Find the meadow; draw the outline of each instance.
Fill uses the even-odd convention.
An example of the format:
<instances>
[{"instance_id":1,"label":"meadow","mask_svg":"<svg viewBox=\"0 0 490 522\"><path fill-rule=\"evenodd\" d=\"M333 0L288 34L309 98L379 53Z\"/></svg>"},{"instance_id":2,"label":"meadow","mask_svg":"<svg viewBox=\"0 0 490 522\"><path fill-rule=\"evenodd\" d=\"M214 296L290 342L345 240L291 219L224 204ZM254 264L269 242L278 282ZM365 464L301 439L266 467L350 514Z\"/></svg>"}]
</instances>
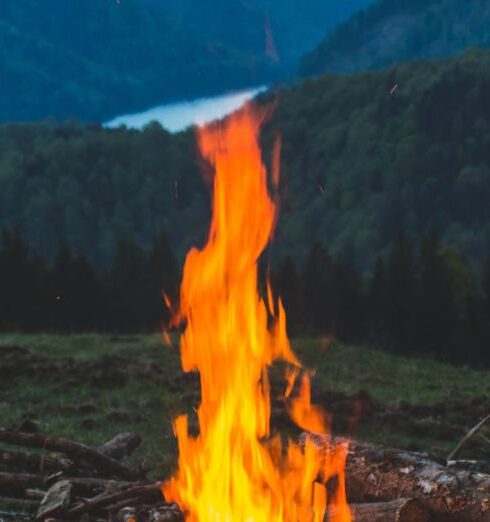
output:
<instances>
[{"instance_id":1,"label":"meadow","mask_svg":"<svg viewBox=\"0 0 490 522\"><path fill-rule=\"evenodd\" d=\"M156 478L166 477L175 466L177 449L170 421L181 412L191 413L199 402L199 383L196 375L181 373L177 341L174 337L172 347L164 346L160 334L117 336L89 334L64 336L50 335L1 334L0 339L0 416L4 427L31 427L34 422L43 432L68 437L96 446L120 432L133 431L141 435L143 443L128 462L150 470L149 475ZM292 343L305 367L314 371L312 399L332 411L334 431L381 444L428 451L442 459L458 441L461 434L478 421L490 403L490 371L451 366L428 358L407 358L361 346L349 346L324 339L297 339ZM281 414L274 413L279 400L274 398L272 421L280 427ZM485 451L484 440L468 448L480 455Z\"/></svg>"}]
</instances>

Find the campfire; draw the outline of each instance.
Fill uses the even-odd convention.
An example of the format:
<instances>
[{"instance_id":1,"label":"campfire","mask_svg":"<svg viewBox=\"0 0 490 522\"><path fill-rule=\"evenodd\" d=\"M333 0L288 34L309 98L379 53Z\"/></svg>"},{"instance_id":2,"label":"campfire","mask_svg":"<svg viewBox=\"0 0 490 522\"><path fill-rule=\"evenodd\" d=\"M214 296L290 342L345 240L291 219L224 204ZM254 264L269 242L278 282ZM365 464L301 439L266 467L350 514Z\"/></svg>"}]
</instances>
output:
<instances>
[{"instance_id":1,"label":"campfire","mask_svg":"<svg viewBox=\"0 0 490 522\"><path fill-rule=\"evenodd\" d=\"M18 430L0 429L0 444L35 449L33 453L4 448L0 453L0 493L36 503L38 520L115 520L129 522L187 521L192 522L426 522L490 522L490 475L464 468L457 460L449 464L434 461L430 455L383 448L331 436L328 413L311 402L310 372L301 366L289 343L286 332L286 315L280 300L275 299L269 282L259 291L258 262L271 239L277 221L280 141L274 147L270 177L263 163L258 136L266 113L250 106L222 122L198 130L200 153L214 171L212 217L207 242L202 249L193 248L186 258L179 302L172 321L182 328L181 357L183 372L197 372L200 378L201 400L193 415L179 415L173 423L179 451L177 470L169 479L154 484L146 478L146 469L134 469L121 462L141 444L140 436L126 432L97 448L42 433L33 426ZM296 436L270 428L273 401L279 402L288 418L296 427ZM279 397L272 397L270 371L274 361L282 361L284 384Z\"/></svg>"},{"instance_id":2,"label":"campfire","mask_svg":"<svg viewBox=\"0 0 490 522\"><path fill-rule=\"evenodd\" d=\"M202 155L214 168L212 219L207 243L202 250L194 249L189 252L184 269L178 318L186 323L181 345L183 371L198 371L201 379L201 403L197 410L199 433L196 437L189 435L187 416L175 419L174 427L179 443L179 468L177 474L162 487L165 498L179 505L189 521L319 522L323 520L327 504L332 507L331 522L347 522L351 520L345 494L344 471L347 448L345 444L318 444L307 435L301 444L290 441L282 445L280 434L272 435L270 429L271 402L268 369L277 358L288 362L284 395L291 418L305 431L326 436L328 432L327 416L322 410L310 404L309 376L293 353L287 339L285 313L280 301L274 302L269 284L263 298L258 294L258 260L273 233L277 215L277 204L269 195L267 173L262 161L258 140L264 113L248 107L223 123L199 130L199 144ZM278 143L275 152L276 163L271 182L275 190L278 182ZM328 500L326 483L332 479L337 480ZM297 397L291 394L300 375L301 381Z\"/></svg>"}]
</instances>

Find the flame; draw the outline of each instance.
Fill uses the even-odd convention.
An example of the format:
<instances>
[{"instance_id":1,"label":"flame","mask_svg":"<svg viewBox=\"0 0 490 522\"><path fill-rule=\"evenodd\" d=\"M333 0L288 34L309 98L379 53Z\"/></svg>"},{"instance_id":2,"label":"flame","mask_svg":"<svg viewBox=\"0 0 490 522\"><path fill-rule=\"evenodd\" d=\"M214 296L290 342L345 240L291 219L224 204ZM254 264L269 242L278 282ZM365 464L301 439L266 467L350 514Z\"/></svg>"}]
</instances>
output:
<instances>
[{"instance_id":1,"label":"flame","mask_svg":"<svg viewBox=\"0 0 490 522\"><path fill-rule=\"evenodd\" d=\"M162 486L165 499L179 504L188 522L323 522L327 504L336 508L331 522L351 522L345 495L344 472L347 447L315 443L314 435L306 434L302 443L282 443L280 435L270 436L271 408L268 369L274 360L281 359L288 363L286 399L291 417L304 429L317 433L327 433L328 418L320 409L311 406L309 380L292 351L287 337L285 312L280 302L276 304L277 314L270 327L270 310L274 309L270 285L263 300L258 293L257 260L272 236L277 216L277 206L268 193L266 171L261 158L258 137L264 114L248 107L221 124L199 129L200 152L214 167L212 220L207 243L202 250L192 249L186 258L181 289L179 318L187 323L181 339L181 357L184 371L199 371L201 380L201 403L196 412L200 435L189 435L189 418L180 415L173 424L179 447L178 472ZM330 500L324 484L333 476L338 484ZM277 142L272 183L277 186L279 140ZM298 397L291 398L295 382L301 372L303 376Z\"/></svg>"}]
</instances>

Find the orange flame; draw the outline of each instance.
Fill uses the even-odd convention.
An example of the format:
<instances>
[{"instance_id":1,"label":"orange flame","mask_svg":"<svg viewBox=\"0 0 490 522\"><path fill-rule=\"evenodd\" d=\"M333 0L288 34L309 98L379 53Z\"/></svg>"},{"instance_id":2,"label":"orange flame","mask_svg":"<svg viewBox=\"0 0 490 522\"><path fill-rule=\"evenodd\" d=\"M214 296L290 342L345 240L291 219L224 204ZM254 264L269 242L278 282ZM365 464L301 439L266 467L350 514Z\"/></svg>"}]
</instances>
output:
<instances>
[{"instance_id":1,"label":"orange flame","mask_svg":"<svg viewBox=\"0 0 490 522\"><path fill-rule=\"evenodd\" d=\"M344 470L347 448L315 443L314 435L306 435L302 444L290 442L283 447L280 435L270 437L270 397L268 369L274 360L282 359L289 363L287 396L291 395L300 366L287 340L285 313L281 303L277 305L278 313L271 328L268 310L272 309L270 286L265 301L258 294L257 260L271 238L276 220L277 208L267 191L267 173L262 163L258 137L263 116L248 107L221 125L201 129L199 133L200 151L215 168L212 221L207 243L202 250L192 249L188 254L184 268L179 315L187 324L181 339L181 356L184 371L199 371L201 379L201 403L197 411L199 436L189 435L187 416L179 416L173 424L179 447L178 473L162 487L167 501L178 502L189 522L323 522L327 504L337 506L331 522L350 522L351 518L345 497ZM301 383L299 397L288 399L290 416L303 428L319 433L327 433L327 417L317 408L310 406L309 379L306 375ZM325 484L333 476L338 484L332 499L328 499ZM278 159L274 154L273 184L277 184Z\"/></svg>"}]
</instances>

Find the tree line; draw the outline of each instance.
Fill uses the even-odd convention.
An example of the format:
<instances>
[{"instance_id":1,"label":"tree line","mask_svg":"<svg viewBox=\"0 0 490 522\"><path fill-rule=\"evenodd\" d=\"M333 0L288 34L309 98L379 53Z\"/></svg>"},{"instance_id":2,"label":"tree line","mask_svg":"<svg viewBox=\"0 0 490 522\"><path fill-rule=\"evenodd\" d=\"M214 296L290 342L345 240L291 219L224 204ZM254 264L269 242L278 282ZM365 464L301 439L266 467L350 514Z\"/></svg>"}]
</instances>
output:
<instances>
[{"instance_id":1,"label":"tree line","mask_svg":"<svg viewBox=\"0 0 490 522\"><path fill-rule=\"evenodd\" d=\"M332 256L351 259L365 272L377 255L387 256L399 228L416 244L429 230L435 230L443 242L455 246L480 266L490 254L490 74L490 51L472 51L457 58L400 65L387 70L351 76L325 76L277 93L277 109L262 133L264 157L268 159L277 132L282 135L280 190L281 207L274 250L280 257L289 254L302 263L313 241L327 245ZM132 237L146 250L158 230L165 229L179 263L190 246L204 240L210 214L210 200L193 129L173 135L154 122L141 131L71 124L61 125L0 125L0 226L19 226L28 243L43 257L51 260L56 252L58 235L65 238L71 250L84 252L101 270L109 268L119 237Z\"/></svg>"},{"instance_id":2,"label":"tree line","mask_svg":"<svg viewBox=\"0 0 490 522\"><path fill-rule=\"evenodd\" d=\"M490 362L486 347L490 332L490 261L479 274L459 250L441 243L434 233L427 234L418 245L413 245L401 231L387 256L376 259L368 274L362 274L352 262L331 256L320 243L313 243L304 262L300 265L288 254L272 267L271 278L274 294L282 298L287 314L289 335L330 336L346 342L371 344L405 354L429 354L444 360L476 364ZM18 230L4 230L1 237L0 260L0 331L108 332L127 333L157 331L171 318L161 293L168 295L175 302L180 281L180 271L164 232L158 233L149 248L143 249L130 239L120 239L110 266L103 270L96 268L83 253L73 253L62 240L53 261L48 263L30 251Z\"/></svg>"},{"instance_id":3,"label":"tree line","mask_svg":"<svg viewBox=\"0 0 490 522\"><path fill-rule=\"evenodd\" d=\"M157 234L149 249L140 248L134 241L124 238L118 242L112 262L107 270L98 270L83 253L73 253L64 241L60 241L53 261L49 263L32 253L23 239L18 229L2 231L0 255L0 330L32 332L45 331L64 332L102 331L125 333L158 329L168 318L168 311L164 305L163 292L174 298L179 278L176 262L164 233Z\"/></svg>"},{"instance_id":4,"label":"tree line","mask_svg":"<svg viewBox=\"0 0 490 522\"><path fill-rule=\"evenodd\" d=\"M387 256L377 258L367 276L363 277L353 264L330 257L322 245L317 243L312 246L303 269L299 270L291 257L285 257L275 275L275 287L282 297L289 320L290 334L331 336L347 342L365 343L383 347L403 354L421 354L432 355L440 359L460 363L490 363L487 347L490 330L490 263L486 262L484 270L476 271L461 251L440 242L435 233L426 234L416 248L401 231Z\"/></svg>"}]
</instances>

